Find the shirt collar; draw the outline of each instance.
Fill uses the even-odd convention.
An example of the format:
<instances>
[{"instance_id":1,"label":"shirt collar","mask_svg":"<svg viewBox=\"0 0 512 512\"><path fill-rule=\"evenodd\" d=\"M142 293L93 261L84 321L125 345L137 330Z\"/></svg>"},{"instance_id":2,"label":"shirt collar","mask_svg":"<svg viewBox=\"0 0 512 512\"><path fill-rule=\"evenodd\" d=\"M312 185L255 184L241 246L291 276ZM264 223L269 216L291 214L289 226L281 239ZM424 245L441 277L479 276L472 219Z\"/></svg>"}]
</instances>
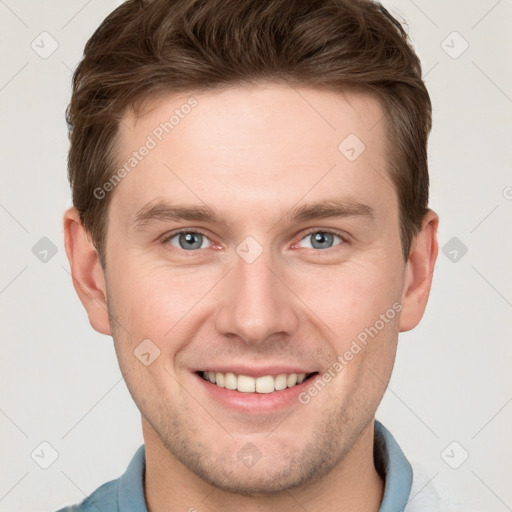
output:
<instances>
[{"instance_id":1,"label":"shirt collar","mask_svg":"<svg viewBox=\"0 0 512 512\"><path fill-rule=\"evenodd\" d=\"M402 512L409 498L412 482L412 469L405 456L391 433L380 423L380 422L375 421L375 430L374 453L376 466L382 470L382 477L385 482L384 497L378 512ZM119 481L118 498L119 510L130 512L147 512L144 495L145 447L141 445L133 457L126 471L121 477Z\"/></svg>"},{"instance_id":2,"label":"shirt collar","mask_svg":"<svg viewBox=\"0 0 512 512\"><path fill-rule=\"evenodd\" d=\"M145 456L145 446L141 445L136 452L124 474L120 478L118 492L118 502L119 510L126 512L148 512L145 501L144 492Z\"/></svg>"},{"instance_id":3,"label":"shirt collar","mask_svg":"<svg viewBox=\"0 0 512 512\"><path fill-rule=\"evenodd\" d=\"M383 474L382 476L385 482L384 496L378 512L403 512L409 498L412 484L412 469L408 461L391 433L379 422L375 420L375 432L374 451L375 463L377 468L381 467Z\"/></svg>"}]
</instances>

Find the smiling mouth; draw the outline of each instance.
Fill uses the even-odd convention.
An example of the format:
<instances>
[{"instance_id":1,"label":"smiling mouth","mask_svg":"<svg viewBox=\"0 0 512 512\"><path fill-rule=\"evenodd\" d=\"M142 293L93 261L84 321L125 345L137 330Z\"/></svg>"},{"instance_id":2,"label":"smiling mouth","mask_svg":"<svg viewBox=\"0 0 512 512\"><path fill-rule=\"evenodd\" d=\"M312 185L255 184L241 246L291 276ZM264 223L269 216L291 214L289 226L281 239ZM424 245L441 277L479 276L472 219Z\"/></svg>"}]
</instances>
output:
<instances>
[{"instance_id":1,"label":"smiling mouth","mask_svg":"<svg viewBox=\"0 0 512 512\"><path fill-rule=\"evenodd\" d=\"M284 373L274 376L270 375L266 375L254 378L246 375L238 375L231 372L198 371L197 374L206 381L219 387L244 393L260 393L267 394L279 391L299 385L313 376L318 374L318 372L308 373Z\"/></svg>"}]
</instances>

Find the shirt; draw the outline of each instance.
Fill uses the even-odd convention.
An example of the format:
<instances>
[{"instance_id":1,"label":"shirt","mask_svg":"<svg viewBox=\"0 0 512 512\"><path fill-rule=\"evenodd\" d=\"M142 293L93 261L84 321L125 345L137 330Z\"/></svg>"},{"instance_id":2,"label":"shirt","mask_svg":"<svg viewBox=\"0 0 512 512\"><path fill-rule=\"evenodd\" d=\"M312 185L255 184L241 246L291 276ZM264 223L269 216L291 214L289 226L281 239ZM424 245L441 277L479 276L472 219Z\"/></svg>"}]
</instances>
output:
<instances>
[{"instance_id":1,"label":"shirt","mask_svg":"<svg viewBox=\"0 0 512 512\"><path fill-rule=\"evenodd\" d=\"M415 492L411 493L413 477L412 468L393 436L380 422L375 421L374 452L375 467L385 482L384 493L379 512L430 512L436 504L435 498L430 491L425 502L425 492L422 493L421 501L416 498ZM61 509L57 512L115 512L147 512L144 494L145 448L142 444L136 452L123 475L117 479L107 482L101 486L79 504ZM423 482L415 482L418 494L424 490Z\"/></svg>"}]
</instances>

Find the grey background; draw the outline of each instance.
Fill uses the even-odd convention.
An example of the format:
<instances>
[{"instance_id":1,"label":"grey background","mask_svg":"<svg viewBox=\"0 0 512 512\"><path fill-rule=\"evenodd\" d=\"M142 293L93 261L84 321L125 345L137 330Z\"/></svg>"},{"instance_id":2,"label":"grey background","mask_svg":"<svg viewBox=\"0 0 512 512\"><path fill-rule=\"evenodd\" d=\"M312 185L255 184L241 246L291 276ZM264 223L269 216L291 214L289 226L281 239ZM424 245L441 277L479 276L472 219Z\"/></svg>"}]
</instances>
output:
<instances>
[{"instance_id":1,"label":"grey background","mask_svg":"<svg viewBox=\"0 0 512 512\"><path fill-rule=\"evenodd\" d=\"M424 67L425 78L434 106L434 126L430 141L431 206L440 216L439 240L441 249L436 267L429 306L420 327L402 335L394 373L377 416L393 433L412 462L417 461L448 503L443 511L500 512L512 509L512 445L510 438L512 420L511 333L512 294L511 245L512 221L511 124L512 112L511 29L512 1L415 1L395 0L384 3L407 27ZM0 446L0 511L52 510L78 501L105 482L120 475L142 441L140 416L121 378L111 339L94 332L74 291L63 246L62 215L71 202L66 175L67 133L63 114L70 97L70 79L87 39L107 14L121 2L110 0L29 1L25 0L0 0L0 41L2 64L0 68L1 162L0 213L2 264L0 268L1 347Z\"/></svg>"}]
</instances>

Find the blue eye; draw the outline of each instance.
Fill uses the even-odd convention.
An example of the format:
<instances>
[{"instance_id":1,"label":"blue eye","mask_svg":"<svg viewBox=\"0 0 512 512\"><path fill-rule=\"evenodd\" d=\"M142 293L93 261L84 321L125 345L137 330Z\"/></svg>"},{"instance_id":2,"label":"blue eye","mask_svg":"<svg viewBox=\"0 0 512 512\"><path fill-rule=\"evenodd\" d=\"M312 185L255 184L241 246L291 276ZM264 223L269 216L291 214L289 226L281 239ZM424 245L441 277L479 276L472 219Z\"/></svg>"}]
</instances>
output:
<instances>
[{"instance_id":1,"label":"blue eye","mask_svg":"<svg viewBox=\"0 0 512 512\"><path fill-rule=\"evenodd\" d=\"M164 242L168 243L172 246L186 251L193 250L201 249L207 247L202 247L202 242L206 240L209 241L207 237L201 233L196 231L182 231L174 234L167 238ZM177 237L178 246L171 241Z\"/></svg>"},{"instance_id":2,"label":"blue eye","mask_svg":"<svg viewBox=\"0 0 512 512\"><path fill-rule=\"evenodd\" d=\"M316 230L307 234L301 241L306 239L311 238L312 242L309 248L318 249L323 250L331 248L334 237L340 239L341 243L346 242L340 235L330 231ZM340 243L336 245L341 245Z\"/></svg>"},{"instance_id":3,"label":"blue eye","mask_svg":"<svg viewBox=\"0 0 512 512\"><path fill-rule=\"evenodd\" d=\"M174 248L187 252L194 252L201 249L210 248L212 245L208 237L200 231L185 229L174 233L167 237L162 243L170 245ZM300 240L299 244L305 240L311 239L311 243L304 248L322 250L330 249L334 246L341 245L346 242L343 236L333 231L315 229L311 231ZM335 237L341 241L337 244L333 244ZM204 246L205 241L208 245Z\"/></svg>"}]
</instances>

